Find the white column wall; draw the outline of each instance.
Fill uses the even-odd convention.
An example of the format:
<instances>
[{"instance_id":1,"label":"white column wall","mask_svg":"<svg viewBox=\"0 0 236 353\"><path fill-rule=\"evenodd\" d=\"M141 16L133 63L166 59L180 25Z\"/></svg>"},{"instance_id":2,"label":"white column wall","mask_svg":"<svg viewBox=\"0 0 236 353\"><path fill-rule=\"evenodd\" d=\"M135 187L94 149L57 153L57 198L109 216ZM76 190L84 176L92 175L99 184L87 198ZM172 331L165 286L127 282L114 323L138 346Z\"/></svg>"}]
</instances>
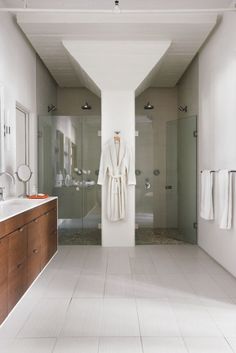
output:
<instances>
[{"instance_id":1,"label":"white column wall","mask_svg":"<svg viewBox=\"0 0 236 353\"><path fill-rule=\"evenodd\" d=\"M111 138L113 137L116 130L120 131L122 137L129 143L134 154L135 128L135 95L134 91L102 91L102 147ZM105 207L102 207L102 242L103 246L135 246L135 186L128 186L127 220L116 222L111 222L107 220L106 205L106 191L104 186L102 189L102 203Z\"/></svg>"}]
</instances>

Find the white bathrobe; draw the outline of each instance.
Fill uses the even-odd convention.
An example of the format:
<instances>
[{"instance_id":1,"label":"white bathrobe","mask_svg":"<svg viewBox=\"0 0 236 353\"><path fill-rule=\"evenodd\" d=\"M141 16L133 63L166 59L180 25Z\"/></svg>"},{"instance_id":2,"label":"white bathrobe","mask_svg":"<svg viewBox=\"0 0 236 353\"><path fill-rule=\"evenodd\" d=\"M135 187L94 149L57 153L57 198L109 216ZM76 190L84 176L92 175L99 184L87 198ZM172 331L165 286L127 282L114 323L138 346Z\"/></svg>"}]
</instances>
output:
<instances>
[{"instance_id":1,"label":"white bathrobe","mask_svg":"<svg viewBox=\"0 0 236 353\"><path fill-rule=\"evenodd\" d=\"M105 185L106 189L107 201L107 214L108 220L113 221L118 221L124 219L126 215L127 199L127 185L136 185L135 168L134 170L135 163L131 151L123 140L124 139L120 138L120 142L115 142L113 137L104 147L101 157L100 167L98 180L98 184Z\"/></svg>"}]
</instances>

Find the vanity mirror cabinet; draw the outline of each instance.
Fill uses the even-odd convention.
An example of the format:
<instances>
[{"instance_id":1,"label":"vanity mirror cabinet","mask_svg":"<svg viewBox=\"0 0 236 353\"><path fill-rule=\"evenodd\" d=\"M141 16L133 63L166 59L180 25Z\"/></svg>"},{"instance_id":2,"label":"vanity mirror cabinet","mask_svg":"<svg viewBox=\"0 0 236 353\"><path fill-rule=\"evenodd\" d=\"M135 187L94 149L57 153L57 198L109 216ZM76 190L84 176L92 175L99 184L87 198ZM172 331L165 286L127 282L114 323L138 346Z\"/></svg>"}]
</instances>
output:
<instances>
[{"instance_id":1,"label":"vanity mirror cabinet","mask_svg":"<svg viewBox=\"0 0 236 353\"><path fill-rule=\"evenodd\" d=\"M57 251L57 199L49 201L10 218L4 221L0 222L0 323L2 323L7 316L49 261Z\"/></svg>"}]
</instances>

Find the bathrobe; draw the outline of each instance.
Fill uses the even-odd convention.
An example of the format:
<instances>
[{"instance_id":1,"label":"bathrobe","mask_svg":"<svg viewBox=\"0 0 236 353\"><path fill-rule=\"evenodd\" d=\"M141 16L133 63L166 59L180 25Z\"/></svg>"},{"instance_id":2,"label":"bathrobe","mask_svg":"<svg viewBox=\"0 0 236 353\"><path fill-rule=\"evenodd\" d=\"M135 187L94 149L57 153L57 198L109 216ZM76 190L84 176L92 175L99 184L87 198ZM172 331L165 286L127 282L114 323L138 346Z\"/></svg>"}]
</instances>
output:
<instances>
[{"instance_id":1,"label":"bathrobe","mask_svg":"<svg viewBox=\"0 0 236 353\"><path fill-rule=\"evenodd\" d=\"M130 149L121 137L119 143L112 138L104 147L101 157L99 173L98 180L98 184L106 186L106 192L107 202L106 206L107 212L107 219L113 222L121 220L126 217L127 199L127 189L128 185L136 185L135 169L134 168L135 162Z\"/></svg>"}]
</instances>

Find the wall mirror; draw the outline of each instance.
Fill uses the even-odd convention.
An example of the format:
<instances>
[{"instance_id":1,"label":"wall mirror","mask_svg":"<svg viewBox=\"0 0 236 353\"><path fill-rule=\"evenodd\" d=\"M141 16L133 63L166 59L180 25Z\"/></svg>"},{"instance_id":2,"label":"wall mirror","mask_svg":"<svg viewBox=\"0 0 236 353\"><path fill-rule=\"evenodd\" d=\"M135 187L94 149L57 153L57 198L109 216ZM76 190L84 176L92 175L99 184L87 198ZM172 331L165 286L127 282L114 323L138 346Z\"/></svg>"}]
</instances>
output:
<instances>
[{"instance_id":1,"label":"wall mirror","mask_svg":"<svg viewBox=\"0 0 236 353\"><path fill-rule=\"evenodd\" d=\"M0 83L0 172L4 171L5 167L5 162L4 157L5 153L4 142L4 124L5 126L4 117L4 112L5 114L4 107L4 88Z\"/></svg>"},{"instance_id":2,"label":"wall mirror","mask_svg":"<svg viewBox=\"0 0 236 353\"><path fill-rule=\"evenodd\" d=\"M32 172L29 166L24 164L20 165L17 169L17 172L16 173L19 180L23 182L27 182L31 179L32 173Z\"/></svg>"}]
</instances>

